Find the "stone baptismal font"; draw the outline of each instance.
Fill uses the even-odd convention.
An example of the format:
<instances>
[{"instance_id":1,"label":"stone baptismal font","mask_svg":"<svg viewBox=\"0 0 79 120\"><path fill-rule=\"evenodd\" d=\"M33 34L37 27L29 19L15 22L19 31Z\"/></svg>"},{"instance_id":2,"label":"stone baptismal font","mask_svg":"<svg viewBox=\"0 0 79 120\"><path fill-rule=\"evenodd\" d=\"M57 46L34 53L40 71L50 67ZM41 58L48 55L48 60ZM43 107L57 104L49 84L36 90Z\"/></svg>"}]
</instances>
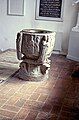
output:
<instances>
[{"instance_id":1,"label":"stone baptismal font","mask_svg":"<svg viewBox=\"0 0 79 120\"><path fill-rule=\"evenodd\" d=\"M17 51L17 56L20 61L21 59L20 67L19 72L18 70L17 77L18 77L24 80L33 81L37 81L44 80L48 78L48 73L50 66L50 62L49 58L53 50L55 41L55 34L57 33L50 31L45 30L31 29L25 29L17 33L16 45Z\"/></svg>"}]
</instances>

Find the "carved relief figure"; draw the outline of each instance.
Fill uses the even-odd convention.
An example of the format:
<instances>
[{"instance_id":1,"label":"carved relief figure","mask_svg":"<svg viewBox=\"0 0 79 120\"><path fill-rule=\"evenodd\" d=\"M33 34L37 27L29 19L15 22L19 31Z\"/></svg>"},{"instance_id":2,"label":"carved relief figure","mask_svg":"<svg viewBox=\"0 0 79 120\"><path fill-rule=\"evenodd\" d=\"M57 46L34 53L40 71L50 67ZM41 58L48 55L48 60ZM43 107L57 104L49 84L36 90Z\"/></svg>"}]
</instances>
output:
<instances>
[{"instance_id":1,"label":"carved relief figure","mask_svg":"<svg viewBox=\"0 0 79 120\"><path fill-rule=\"evenodd\" d=\"M79 31L79 0L75 0L77 1L73 2L73 6L76 5L77 5L78 9L78 14L77 19L77 23L75 27L73 27L73 30Z\"/></svg>"},{"instance_id":2,"label":"carved relief figure","mask_svg":"<svg viewBox=\"0 0 79 120\"><path fill-rule=\"evenodd\" d=\"M78 4L79 2L79 0L77 0L73 3L76 4Z\"/></svg>"},{"instance_id":3,"label":"carved relief figure","mask_svg":"<svg viewBox=\"0 0 79 120\"><path fill-rule=\"evenodd\" d=\"M23 79L27 79L27 75L29 77L35 77L40 76L46 74L48 70L50 67L50 62L49 58L53 49L55 41L55 33L53 32L48 31L36 30L24 30L20 32L17 35L16 43L17 51L17 56L19 60L23 60L22 61L20 64L20 69L18 75L19 77Z\"/></svg>"}]
</instances>

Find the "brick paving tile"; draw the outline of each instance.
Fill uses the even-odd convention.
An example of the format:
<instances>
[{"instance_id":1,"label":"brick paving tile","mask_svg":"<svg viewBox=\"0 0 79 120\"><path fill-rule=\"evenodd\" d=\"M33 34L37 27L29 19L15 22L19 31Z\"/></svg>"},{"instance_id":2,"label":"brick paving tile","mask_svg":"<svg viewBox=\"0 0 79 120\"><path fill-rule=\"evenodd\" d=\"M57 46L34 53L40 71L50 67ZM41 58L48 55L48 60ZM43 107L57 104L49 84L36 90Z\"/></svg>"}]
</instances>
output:
<instances>
[{"instance_id":1,"label":"brick paving tile","mask_svg":"<svg viewBox=\"0 0 79 120\"><path fill-rule=\"evenodd\" d=\"M14 105L16 102L17 101L20 99L18 96L13 96L5 103L7 104Z\"/></svg>"},{"instance_id":2,"label":"brick paving tile","mask_svg":"<svg viewBox=\"0 0 79 120\"><path fill-rule=\"evenodd\" d=\"M64 79L60 77L58 77L58 81L56 82L55 87L57 89L67 90L69 87L69 82L68 84L69 80L68 79Z\"/></svg>"},{"instance_id":3,"label":"brick paving tile","mask_svg":"<svg viewBox=\"0 0 79 120\"><path fill-rule=\"evenodd\" d=\"M57 115L53 114L51 114L50 118L46 119L49 120L57 120L58 116L57 118Z\"/></svg>"},{"instance_id":4,"label":"brick paving tile","mask_svg":"<svg viewBox=\"0 0 79 120\"><path fill-rule=\"evenodd\" d=\"M67 98L73 99L77 97L78 91L77 90L77 86L74 84L70 86L67 92L66 97ZM78 85L78 87L79 87L79 86Z\"/></svg>"},{"instance_id":5,"label":"brick paving tile","mask_svg":"<svg viewBox=\"0 0 79 120\"><path fill-rule=\"evenodd\" d=\"M47 88L42 87L38 87L34 92L38 93L42 93L49 94L50 92L51 91Z\"/></svg>"},{"instance_id":6,"label":"brick paving tile","mask_svg":"<svg viewBox=\"0 0 79 120\"><path fill-rule=\"evenodd\" d=\"M52 105L49 103L45 103L42 108L42 111L47 112L51 112L52 108Z\"/></svg>"},{"instance_id":7,"label":"brick paving tile","mask_svg":"<svg viewBox=\"0 0 79 120\"><path fill-rule=\"evenodd\" d=\"M18 90L14 95L15 96L20 97L18 98L22 98L26 100L30 98L31 94L20 93Z\"/></svg>"},{"instance_id":8,"label":"brick paving tile","mask_svg":"<svg viewBox=\"0 0 79 120\"><path fill-rule=\"evenodd\" d=\"M0 115L0 120L11 120L13 119L3 116Z\"/></svg>"},{"instance_id":9,"label":"brick paving tile","mask_svg":"<svg viewBox=\"0 0 79 120\"><path fill-rule=\"evenodd\" d=\"M29 99L32 100L37 100L39 98L40 94L41 93L33 93L30 97Z\"/></svg>"},{"instance_id":10,"label":"brick paving tile","mask_svg":"<svg viewBox=\"0 0 79 120\"><path fill-rule=\"evenodd\" d=\"M78 63L71 60L68 60L65 56L59 55L55 55L53 54L50 59L51 59L51 66L49 72L49 76L48 80L40 81L36 82L36 81L31 82L29 81L24 81L15 77L13 77L9 79L4 83L0 85L0 120L78 120L79 118L79 78L72 78L71 76L74 66Z\"/></svg>"},{"instance_id":11,"label":"brick paving tile","mask_svg":"<svg viewBox=\"0 0 79 120\"><path fill-rule=\"evenodd\" d=\"M0 93L0 99L6 99L7 101L7 99L6 95Z\"/></svg>"},{"instance_id":12,"label":"brick paving tile","mask_svg":"<svg viewBox=\"0 0 79 120\"><path fill-rule=\"evenodd\" d=\"M48 85L49 81L44 81L46 80L42 81L41 81L38 87L47 87L47 83Z\"/></svg>"},{"instance_id":13,"label":"brick paving tile","mask_svg":"<svg viewBox=\"0 0 79 120\"><path fill-rule=\"evenodd\" d=\"M75 100L75 99L76 98L72 99L65 98L63 104L63 106L73 107Z\"/></svg>"},{"instance_id":14,"label":"brick paving tile","mask_svg":"<svg viewBox=\"0 0 79 120\"><path fill-rule=\"evenodd\" d=\"M47 105L49 102L51 106L52 104L52 106L55 105L62 105L64 100L64 98L58 96L54 97L56 96L53 97L51 94L47 99L46 101Z\"/></svg>"},{"instance_id":15,"label":"brick paving tile","mask_svg":"<svg viewBox=\"0 0 79 120\"><path fill-rule=\"evenodd\" d=\"M47 112L41 112L43 111L39 112L36 119L39 119L40 117L40 120L44 119L48 120L51 116L51 114Z\"/></svg>"},{"instance_id":16,"label":"brick paving tile","mask_svg":"<svg viewBox=\"0 0 79 120\"><path fill-rule=\"evenodd\" d=\"M25 119L26 120L35 120L36 117L38 113L38 111L33 111L31 110Z\"/></svg>"},{"instance_id":17,"label":"brick paving tile","mask_svg":"<svg viewBox=\"0 0 79 120\"><path fill-rule=\"evenodd\" d=\"M5 99L0 99L0 106L1 106L7 101Z\"/></svg>"},{"instance_id":18,"label":"brick paving tile","mask_svg":"<svg viewBox=\"0 0 79 120\"><path fill-rule=\"evenodd\" d=\"M13 106L9 105L3 105L1 108L5 110L7 110L17 112L20 110L20 107Z\"/></svg>"},{"instance_id":19,"label":"brick paving tile","mask_svg":"<svg viewBox=\"0 0 79 120\"><path fill-rule=\"evenodd\" d=\"M2 94L6 94L12 89L10 88L5 86L5 88L3 88L0 92Z\"/></svg>"},{"instance_id":20,"label":"brick paving tile","mask_svg":"<svg viewBox=\"0 0 79 120\"><path fill-rule=\"evenodd\" d=\"M30 111L27 109L22 108L18 113L13 119L14 120L24 120L26 118Z\"/></svg>"},{"instance_id":21,"label":"brick paving tile","mask_svg":"<svg viewBox=\"0 0 79 120\"><path fill-rule=\"evenodd\" d=\"M24 108L35 110L41 110L44 104L43 102L35 101L28 101L30 100L26 101L24 105L23 104L23 108Z\"/></svg>"},{"instance_id":22,"label":"brick paving tile","mask_svg":"<svg viewBox=\"0 0 79 120\"><path fill-rule=\"evenodd\" d=\"M42 95L41 93L38 99L38 101L45 102L48 97L48 94L46 94L42 93Z\"/></svg>"},{"instance_id":23,"label":"brick paving tile","mask_svg":"<svg viewBox=\"0 0 79 120\"><path fill-rule=\"evenodd\" d=\"M17 113L6 110L0 109L0 115L7 117L9 117L10 119L14 119L13 118L16 114Z\"/></svg>"},{"instance_id":24,"label":"brick paving tile","mask_svg":"<svg viewBox=\"0 0 79 120\"><path fill-rule=\"evenodd\" d=\"M49 96L49 97L54 98L64 98L65 94L65 90L64 92L63 90L58 88L57 90L54 86L54 88L51 92Z\"/></svg>"},{"instance_id":25,"label":"brick paving tile","mask_svg":"<svg viewBox=\"0 0 79 120\"><path fill-rule=\"evenodd\" d=\"M63 116L69 118L73 117L72 112L70 112L62 110L60 116Z\"/></svg>"},{"instance_id":26,"label":"brick paving tile","mask_svg":"<svg viewBox=\"0 0 79 120\"><path fill-rule=\"evenodd\" d=\"M25 85L17 92L24 94L32 94L37 87L38 86L29 86L29 83L27 86Z\"/></svg>"},{"instance_id":27,"label":"brick paving tile","mask_svg":"<svg viewBox=\"0 0 79 120\"><path fill-rule=\"evenodd\" d=\"M14 96L12 95L16 92L14 91L16 90L12 89L5 95L8 100L11 96Z\"/></svg>"},{"instance_id":28,"label":"brick paving tile","mask_svg":"<svg viewBox=\"0 0 79 120\"><path fill-rule=\"evenodd\" d=\"M5 88L4 84L2 85L0 85L0 93L1 91L1 90Z\"/></svg>"},{"instance_id":29,"label":"brick paving tile","mask_svg":"<svg viewBox=\"0 0 79 120\"><path fill-rule=\"evenodd\" d=\"M72 118L68 117L60 116L58 120L75 120ZM52 118L52 120L53 120L53 119Z\"/></svg>"},{"instance_id":30,"label":"brick paving tile","mask_svg":"<svg viewBox=\"0 0 79 120\"><path fill-rule=\"evenodd\" d=\"M18 100L14 105L18 107L22 107L26 101L26 100L22 98Z\"/></svg>"},{"instance_id":31,"label":"brick paving tile","mask_svg":"<svg viewBox=\"0 0 79 120\"><path fill-rule=\"evenodd\" d=\"M26 94L26 90L29 88L23 85L19 90L18 93L25 94Z\"/></svg>"},{"instance_id":32,"label":"brick paving tile","mask_svg":"<svg viewBox=\"0 0 79 120\"><path fill-rule=\"evenodd\" d=\"M61 110L61 106L59 105L53 105L51 112L53 114L59 115L57 114L59 114Z\"/></svg>"}]
</instances>

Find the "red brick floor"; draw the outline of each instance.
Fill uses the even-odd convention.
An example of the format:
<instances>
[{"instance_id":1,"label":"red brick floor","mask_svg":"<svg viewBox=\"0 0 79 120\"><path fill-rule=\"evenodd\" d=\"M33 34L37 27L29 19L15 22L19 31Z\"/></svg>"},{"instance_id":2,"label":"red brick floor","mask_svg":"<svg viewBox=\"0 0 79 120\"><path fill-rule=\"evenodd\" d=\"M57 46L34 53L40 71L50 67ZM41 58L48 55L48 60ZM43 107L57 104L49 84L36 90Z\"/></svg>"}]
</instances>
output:
<instances>
[{"instance_id":1,"label":"red brick floor","mask_svg":"<svg viewBox=\"0 0 79 120\"><path fill-rule=\"evenodd\" d=\"M72 78L71 76L73 69L76 64L76 62L69 60L64 56L60 55L52 55L51 60L51 67L49 72L49 76L48 80L40 81L37 82L25 81L22 80L14 77L11 78L6 82L0 85L0 120L79 120L79 78Z\"/></svg>"}]
</instances>

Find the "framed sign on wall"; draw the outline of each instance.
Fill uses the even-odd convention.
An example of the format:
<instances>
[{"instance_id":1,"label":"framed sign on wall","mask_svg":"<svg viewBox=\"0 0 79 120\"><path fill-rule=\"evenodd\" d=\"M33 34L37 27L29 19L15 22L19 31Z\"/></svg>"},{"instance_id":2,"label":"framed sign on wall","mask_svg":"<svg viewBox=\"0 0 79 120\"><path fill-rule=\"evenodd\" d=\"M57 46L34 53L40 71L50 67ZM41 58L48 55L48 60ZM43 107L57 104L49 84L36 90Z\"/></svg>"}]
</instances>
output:
<instances>
[{"instance_id":1,"label":"framed sign on wall","mask_svg":"<svg viewBox=\"0 0 79 120\"><path fill-rule=\"evenodd\" d=\"M36 19L39 20L37 19L42 20L50 20L59 21L63 21L63 12L64 4L64 0L37 0L36 5Z\"/></svg>"},{"instance_id":2,"label":"framed sign on wall","mask_svg":"<svg viewBox=\"0 0 79 120\"><path fill-rule=\"evenodd\" d=\"M14 15L23 16L24 14L24 0L7 0L7 14L10 15Z\"/></svg>"}]
</instances>

